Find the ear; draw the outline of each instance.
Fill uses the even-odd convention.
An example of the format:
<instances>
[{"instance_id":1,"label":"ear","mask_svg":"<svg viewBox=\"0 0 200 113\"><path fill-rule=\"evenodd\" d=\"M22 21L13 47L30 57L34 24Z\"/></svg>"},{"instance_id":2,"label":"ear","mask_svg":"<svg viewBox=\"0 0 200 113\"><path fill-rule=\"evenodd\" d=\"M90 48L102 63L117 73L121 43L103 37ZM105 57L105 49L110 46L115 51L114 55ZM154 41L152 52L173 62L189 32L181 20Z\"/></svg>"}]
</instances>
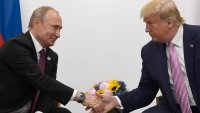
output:
<instances>
[{"instance_id":1,"label":"ear","mask_svg":"<svg viewBox=\"0 0 200 113\"><path fill-rule=\"evenodd\" d=\"M39 18L35 18L33 22L33 24L34 28L38 30L39 28L40 30L40 26L41 22Z\"/></svg>"},{"instance_id":2,"label":"ear","mask_svg":"<svg viewBox=\"0 0 200 113\"><path fill-rule=\"evenodd\" d=\"M171 29L174 25L174 21L172 19L168 19L167 21L169 29L170 27Z\"/></svg>"}]
</instances>

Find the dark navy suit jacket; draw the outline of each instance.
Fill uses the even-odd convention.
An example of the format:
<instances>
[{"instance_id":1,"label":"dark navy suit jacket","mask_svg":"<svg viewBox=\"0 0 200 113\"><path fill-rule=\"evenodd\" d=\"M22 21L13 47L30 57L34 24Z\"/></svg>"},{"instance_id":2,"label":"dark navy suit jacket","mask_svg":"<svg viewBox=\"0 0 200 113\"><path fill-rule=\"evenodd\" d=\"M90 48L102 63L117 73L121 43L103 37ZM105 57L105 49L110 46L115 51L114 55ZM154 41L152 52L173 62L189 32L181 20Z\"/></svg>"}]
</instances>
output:
<instances>
[{"instance_id":1,"label":"dark navy suit jacket","mask_svg":"<svg viewBox=\"0 0 200 113\"><path fill-rule=\"evenodd\" d=\"M151 41L145 45L142 49L141 55L143 60L142 65L142 74L141 79L137 88L133 90L126 94L122 95L119 96L120 99L124 108L124 113L126 113L145 106L150 104L152 102L156 95L159 89L160 89L163 96L164 101L163 99L162 105L168 106L173 112L179 113L180 111L176 105L175 101L173 98L170 85L169 78L167 63L166 47L166 43L160 43ZM193 96L198 108L200 108L200 26L197 26L184 24L183 27L184 31L183 38L184 54L186 70Z\"/></svg>"}]
</instances>

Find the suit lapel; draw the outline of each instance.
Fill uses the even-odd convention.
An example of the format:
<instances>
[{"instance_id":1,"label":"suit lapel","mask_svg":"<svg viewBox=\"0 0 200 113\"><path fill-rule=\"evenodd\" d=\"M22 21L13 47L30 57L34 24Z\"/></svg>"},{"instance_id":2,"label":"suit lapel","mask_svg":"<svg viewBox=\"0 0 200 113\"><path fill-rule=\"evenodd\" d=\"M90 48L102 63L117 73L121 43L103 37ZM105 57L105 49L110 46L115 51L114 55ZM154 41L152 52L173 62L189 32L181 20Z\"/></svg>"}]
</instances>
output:
<instances>
[{"instance_id":1,"label":"suit lapel","mask_svg":"<svg viewBox=\"0 0 200 113\"><path fill-rule=\"evenodd\" d=\"M23 40L22 40L24 45L28 47L33 53L33 57L34 61L38 62L37 54L35 48L30 34L28 30L24 35ZM52 61L52 56L51 52L49 48L46 48L45 64L45 73L50 73L47 71L51 71L50 68Z\"/></svg>"},{"instance_id":2,"label":"suit lapel","mask_svg":"<svg viewBox=\"0 0 200 113\"><path fill-rule=\"evenodd\" d=\"M52 64L52 56L49 50L49 48L46 49L45 63L45 73L48 74L49 72L47 71L51 71L50 68L50 67Z\"/></svg>"},{"instance_id":3,"label":"suit lapel","mask_svg":"<svg viewBox=\"0 0 200 113\"><path fill-rule=\"evenodd\" d=\"M22 37L18 37L23 39L20 40L21 39L19 39L21 43L25 46L32 51L33 55L32 53L32 59L33 57L34 61L38 62L37 54L35 48L30 34L28 30Z\"/></svg>"},{"instance_id":4,"label":"suit lapel","mask_svg":"<svg viewBox=\"0 0 200 113\"><path fill-rule=\"evenodd\" d=\"M195 52L196 42L193 37L193 36L190 32L185 26L184 24L184 34L183 38L184 52L185 63L187 75L190 85L193 95L194 99L197 100L197 93L196 86L194 80L195 82L195 75L194 71L195 67L194 61L195 63L195 56L194 58Z\"/></svg>"}]
</instances>

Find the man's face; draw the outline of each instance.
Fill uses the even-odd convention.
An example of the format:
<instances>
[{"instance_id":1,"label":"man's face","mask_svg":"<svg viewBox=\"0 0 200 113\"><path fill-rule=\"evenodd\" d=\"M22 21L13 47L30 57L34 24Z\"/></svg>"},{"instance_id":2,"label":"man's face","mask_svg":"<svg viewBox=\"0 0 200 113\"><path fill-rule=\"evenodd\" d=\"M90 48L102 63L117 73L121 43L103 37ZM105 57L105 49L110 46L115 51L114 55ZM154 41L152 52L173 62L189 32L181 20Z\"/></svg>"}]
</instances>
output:
<instances>
[{"instance_id":1,"label":"man's face","mask_svg":"<svg viewBox=\"0 0 200 113\"><path fill-rule=\"evenodd\" d=\"M152 40L157 42L161 42L165 43L167 39L169 31L168 28L168 22L160 19L158 15L152 15L148 16L144 18L144 22L146 23L146 27L145 31L149 33L149 34L152 38Z\"/></svg>"},{"instance_id":2,"label":"man's face","mask_svg":"<svg viewBox=\"0 0 200 113\"><path fill-rule=\"evenodd\" d=\"M39 41L43 47L46 47L53 46L55 42L60 36L60 31L62 27L62 21L58 13L54 11L50 10L44 18L43 20L40 20L39 29L37 34L38 36Z\"/></svg>"}]
</instances>

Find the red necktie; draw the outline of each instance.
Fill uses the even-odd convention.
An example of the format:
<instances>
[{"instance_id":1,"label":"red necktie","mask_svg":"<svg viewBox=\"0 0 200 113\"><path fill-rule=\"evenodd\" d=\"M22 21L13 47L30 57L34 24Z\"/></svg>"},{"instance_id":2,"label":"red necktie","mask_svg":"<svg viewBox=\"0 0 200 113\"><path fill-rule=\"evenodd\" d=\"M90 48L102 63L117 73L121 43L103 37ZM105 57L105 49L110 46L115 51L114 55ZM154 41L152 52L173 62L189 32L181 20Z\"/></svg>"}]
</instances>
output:
<instances>
[{"instance_id":1,"label":"red necktie","mask_svg":"<svg viewBox=\"0 0 200 113\"><path fill-rule=\"evenodd\" d=\"M175 45L172 43L169 44L169 49L170 63L172 78L174 87L175 87L176 94L178 99L178 103L179 102L182 113L192 113L189 102L189 98L185 83L184 84L183 72L181 68L180 61L179 61L177 53L175 49Z\"/></svg>"},{"instance_id":2,"label":"red necktie","mask_svg":"<svg viewBox=\"0 0 200 113\"><path fill-rule=\"evenodd\" d=\"M43 49L38 53L40 53L39 62L39 66L41 70L42 73L44 73L45 65L45 49ZM31 113L34 113L34 111L38 98L40 94L40 92L38 89L37 91L32 105Z\"/></svg>"}]
</instances>

